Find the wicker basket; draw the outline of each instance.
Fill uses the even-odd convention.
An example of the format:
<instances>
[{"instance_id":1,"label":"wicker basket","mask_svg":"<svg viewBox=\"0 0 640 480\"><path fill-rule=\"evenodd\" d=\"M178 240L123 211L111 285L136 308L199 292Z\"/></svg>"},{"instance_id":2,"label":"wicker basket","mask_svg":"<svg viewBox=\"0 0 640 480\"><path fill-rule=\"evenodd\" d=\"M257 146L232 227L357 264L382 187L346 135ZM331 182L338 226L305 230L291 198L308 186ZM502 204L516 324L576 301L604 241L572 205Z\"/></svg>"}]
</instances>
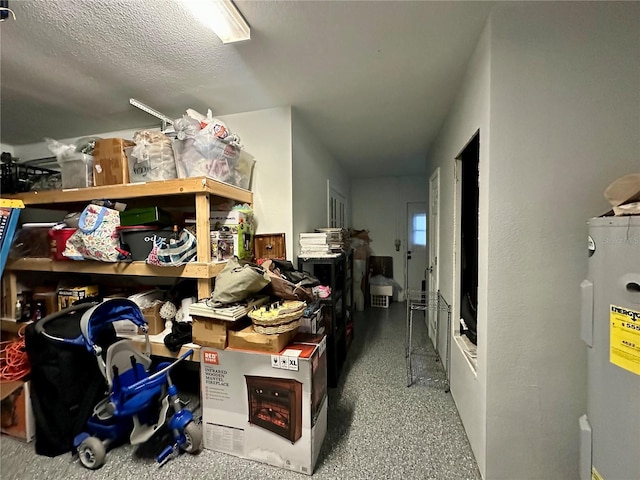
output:
<instances>
[{"instance_id":1,"label":"wicker basket","mask_svg":"<svg viewBox=\"0 0 640 480\"><path fill-rule=\"evenodd\" d=\"M298 327L306 305L305 302L295 301L285 301L282 305L274 306L271 305L263 306L258 309L249 312L248 316L251 318L256 332L270 334L284 333Z\"/></svg>"},{"instance_id":2,"label":"wicker basket","mask_svg":"<svg viewBox=\"0 0 640 480\"><path fill-rule=\"evenodd\" d=\"M268 326L259 325L254 323L253 328L256 333L273 335L274 334L279 334L288 332L295 329L299 327L301 323L301 317L283 324Z\"/></svg>"}]
</instances>

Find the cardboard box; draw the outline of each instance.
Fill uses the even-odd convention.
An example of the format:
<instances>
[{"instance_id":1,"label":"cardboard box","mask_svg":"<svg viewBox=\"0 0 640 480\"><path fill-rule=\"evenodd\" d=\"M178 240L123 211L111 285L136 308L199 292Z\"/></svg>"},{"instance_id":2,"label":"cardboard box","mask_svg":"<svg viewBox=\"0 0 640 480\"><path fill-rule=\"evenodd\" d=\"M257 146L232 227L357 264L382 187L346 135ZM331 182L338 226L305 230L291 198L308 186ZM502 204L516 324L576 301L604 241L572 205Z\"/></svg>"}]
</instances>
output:
<instances>
[{"instance_id":1,"label":"cardboard box","mask_svg":"<svg viewBox=\"0 0 640 480\"><path fill-rule=\"evenodd\" d=\"M325 332L323 309L325 307L320 307L319 309L312 313L309 317L305 316L301 317L301 322L298 331L302 333L319 334L324 334Z\"/></svg>"},{"instance_id":2,"label":"cardboard box","mask_svg":"<svg viewBox=\"0 0 640 480\"><path fill-rule=\"evenodd\" d=\"M148 326L148 335L156 335L162 333L165 329L165 320L160 317L160 310L164 302L159 301L154 304L141 310L143 316L147 322ZM117 320L112 323L117 335L130 336L143 334L142 330L137 327L131 320Z\"/></svg>"},{"instance_id":3,"label":"cardboard box","mask_svg":"<svg viewBox=\"0 0 640 480\"><path fill-rule=\"evenodd\" d=\"M226 348L228 343L228 330L232 328L241 329L251 323L247 316L242 319L234 321L228 321L198 316L191 314L192 320L192 335L193 343L203 346L212 347L222 349Z\"/></svg>"},{"instance_id":4,"label":"cardboard box","mask_svg":"<svg viewBox=\"0 0 640 480\"><path fill-rule=\"evenodd\" d=\"M75 301L91 297L97 296L99 292L99 288L96 284L87 286L71 287L59 288L57 293L58 299L58 311L71 306Z\"/></svg>"},{"instance_id":5,"label":"cardboard box","mask_svg":"<svg viewBox=\"0 0 640 480\"><path fill-rule=\"evenodd\" d=\"M204 348L201 352L201 374L204 447L240 457L311 475L314 469L327 430L327 393L326 340L324 336L302 336L298 335L295 341L278 354L229 349L224 350Z\"/></svg>"},{"instance_id":6,"label":"cardboard box","mask_svg":"<svg viewBox=\"0 0 640 480\"><path fill-rule=\"evenodd\" d=\"M297 333L297 328L291 331L279 334L270 335L258 333L254 331L253 325L249 325L241 329L228 329L228 347L242 349L268 352L273 353L278 353L284 349L293 339Z\"/></svg>"},{"instance_id":7,"label":"cardboard box","mask_svg":"<svg viewBox=\"0 0 640 480\"><path fill-rule=\"evenodd\" d=\"M160 317L160 310L164 302L160 302L162 301L156 303L149 307L145 308L141 310L144 317L148 324L148 335L155 335L160 333L164 331L165 327L165 320Z\"/></svg>"},{"instance_id":8,"label":"cardboard box","mask_svg":"<svg viewBox=\"0 0 640 480\"><path fill-rule=\"evenodd\" d=\"M93 155L93 180L95 186L124 184L129 183L129 170L128 159L123 149L136 145L133 141L117 138L104 139L96 140Z\"/></svg>"},{"instance_id":9,"label":"cardboard box","mask_svg":"<svg viewBox=\"0 0 640 480\"><path fill-rule=\"evenodd\" d=\"M1 426L0 431L5 434L15 437L24 441L29 442L33 440L35 433L35 420L30 399L30 382L20 381L4 382L0 383L0 391L1 405L0 409L1 421Z\"/></svg>"},{"instance_id":10,"label":"cardboard box","mask_svg":"<svg viewBox=\"0 0 640 480\"><path fill-rule=\"evenodd\" d=\"M229 211L211 211L210 222L211 230L228 230L233 236L233 247L234 255L241 259L252 259L254 251L254 235L255 231L253 219L253 215L237 210Z\"/></svg>"},{"instance_id":11,"label":"cardboard box","mask_svg":"<svg viewBox=\"0 0 640 480\"><path fill-rule=\"evenodd\" d=\"M234 235L229 232L213 231L210 232L211 252L211 262L217 263L226 262L235 255L235 244L237 244L237 238L234 239Z\"/></svg>"},{"instance_id":12,"label":"cardboard box","mask_svg":"<svg viewBox=\"0 0 640 480\"><path fill-rule=\"evenodd\" d=\"M214 235L221 236L218 232L222 231L222 235L230 234L233 241L233 251L229 247L222 250L228 252L226 256L237 256L239 259L252 260L254 255L254 248L255 226L253 222L253 216L244 212L233 210L231 211L215 211L211 212L210 221L210 227L212 238L212 261L217 262L227 261L223 253L218 254L221 246L225 248L226 244L221 243L219 238L216 238L217 242L214 245ZM185 226L195 225L195 217L190 214L184 218Z\"/></svg>"},{"instance_id":13,"label":"cardboard box","mask_svg":"<svg viewBox=\"0 0 640 480\"><path fill-rule=\"evenodd\" d=\"M229 211L212 211L210 217L211 229L219 230L223 226L236 226L242 223L253 223L253 216L239 210L233 210Z\"/></svg>"}]
</instances>

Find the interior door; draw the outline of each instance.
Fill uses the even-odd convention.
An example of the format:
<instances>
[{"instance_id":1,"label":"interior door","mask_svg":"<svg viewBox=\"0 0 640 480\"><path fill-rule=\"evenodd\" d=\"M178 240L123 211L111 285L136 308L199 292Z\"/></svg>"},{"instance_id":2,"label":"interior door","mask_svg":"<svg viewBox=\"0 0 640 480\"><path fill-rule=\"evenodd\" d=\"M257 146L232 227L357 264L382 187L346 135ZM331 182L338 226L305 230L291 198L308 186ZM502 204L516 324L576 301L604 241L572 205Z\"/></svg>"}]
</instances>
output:
<instances>
[{"instance_id":1,"label":"interior door","mask_svg":"<svg viewBox=\"0 0 640 480\"><path fill-rule=\"evenodd\" d=\"M426 252L426 235L427 231L426 226L426 202L407 202L407 224L408 228L407 237L407 290L420 291L425 290L427 257Z\"/></svg>"},{"instance_id":2,"label":"interior door","mask_svg":"<svg viewBox=\"0 0 640 480\"><path fill-rule=\"evenodd\" d=\"M429 185L429 204L428 241L429 249L428 274L428 286L429 298L436 298L439 287L439 266L438 262L439 250L439 186L440 180L438 167L430 178ZM429 336L437 351L438 331L437 319L438 315L436 309L432 308L428 310L428 328Z\"/></svg>"}]
</instances>

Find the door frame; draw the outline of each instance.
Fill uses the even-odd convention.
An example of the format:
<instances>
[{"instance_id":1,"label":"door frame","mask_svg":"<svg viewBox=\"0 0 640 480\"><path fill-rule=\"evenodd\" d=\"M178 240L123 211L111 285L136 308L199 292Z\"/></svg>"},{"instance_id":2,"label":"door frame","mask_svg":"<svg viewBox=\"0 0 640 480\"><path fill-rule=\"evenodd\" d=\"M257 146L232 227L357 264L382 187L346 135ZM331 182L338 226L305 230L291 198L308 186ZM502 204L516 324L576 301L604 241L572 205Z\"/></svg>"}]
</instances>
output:
<instances>
[{"instance_id":1,"label":"door frame","mask_svg":"<svg viewBox=\"0 0 640 480\"><path fill-rule=\"evenodd\" d=\"M410 289L409 280L409 251L410 243L413 244L413 239L410 238L413 232L413 218L410 214L410 205L418 205L424 208L419 209L419 211L424 213L428 223L428 204L424 201L407 201L405 205L405 227L404 229L406 237L404 253L405 253L405 299L408 290ZM422 271L422 275L420 285L420 291L422 288L422 281L426 281L427 273L428 252L426 250L427 246L425 244L424 263L421 267ZM427 237L424 242L428 242ZM414 249L416 248L412 248L412 254ZM425 236L428 234L425 231Z\"/></svg>"},{"instance_id":2,"label":"door frame","mask_svg":"<svg viewBox=\"0 0 640 480\"><path fill-rule=\"evenodd\" d=\"M438 261L440 253L440 166L434 170L429 180L428 221L427 225L428 231L428 257L427 261L428 279L429 280L427 290L430 298L435 298L439 290L440 270L440 262ZM428 333L436 350L439 351L438 346L439 333L440 329L438 323L438 312L434 309L429 309L426 320ZM435 196L432 188L435 187Z\"/></svg>"}]
</instances>

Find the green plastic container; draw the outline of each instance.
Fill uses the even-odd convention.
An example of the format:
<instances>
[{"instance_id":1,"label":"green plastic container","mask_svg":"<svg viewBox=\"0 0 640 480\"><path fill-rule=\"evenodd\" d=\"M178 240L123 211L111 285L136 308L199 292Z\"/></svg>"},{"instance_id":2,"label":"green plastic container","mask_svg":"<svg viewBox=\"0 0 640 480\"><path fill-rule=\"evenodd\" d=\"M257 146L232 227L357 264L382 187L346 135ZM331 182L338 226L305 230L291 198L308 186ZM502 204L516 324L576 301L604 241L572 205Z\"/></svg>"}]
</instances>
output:
<instances>
[{"instance_id":1,"label":"green plastic container","mask_svg":"<svg viewBox=\"0 0 640 480\"><path fill-rule=\"evenodd\" d=\"M120 222L121 226L134 226L141 225L164 226L172 226L174 222L170 214L167 212L157 207L145 207L126 210L120 213Z\"/></svg>"}]
</instances>

